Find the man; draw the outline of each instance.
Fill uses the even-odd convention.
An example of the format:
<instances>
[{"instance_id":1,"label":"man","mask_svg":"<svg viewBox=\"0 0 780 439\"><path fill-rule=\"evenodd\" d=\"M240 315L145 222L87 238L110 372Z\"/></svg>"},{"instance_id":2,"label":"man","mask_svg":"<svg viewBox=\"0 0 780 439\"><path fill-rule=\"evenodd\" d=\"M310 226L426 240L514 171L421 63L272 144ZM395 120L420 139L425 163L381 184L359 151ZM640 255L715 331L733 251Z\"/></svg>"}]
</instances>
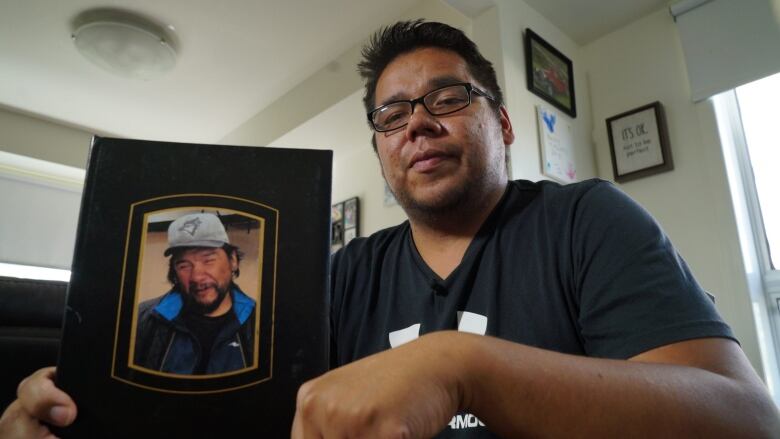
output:
<instances>
[{"instance_id":1,"label":"man","mask_svg":"<svg viewBox=\"0 0 780 439\"><path fill-rule=\"evenodd\" d=\"M332 361L339 367L301 387L292 437L434 437L523 437L766 437L780 433L777 411L729 330L662 232L649 215L611 185L597 180L566 186L549 183L507 182L505 151L515 136L491 65L461 32L439 23L404 22L377 33L364 50L360 70L366 81L365 104L382 173L410 221L350 244L333 258Z\"/></svg>"},{"instance_id":2,"label":"man","mask_svg":"<svg viewBox=\"0 0 780 439\"><path fill-rule=\"evenodd\" d=\"M439 23L403 22L377 33L365 51L361 71L366 79L366 105L383 174L410 221L354 242L334 257L332 276L332 358L336 369L300 387L293 438L379 437L487 437L768 437L780 429L777 410L728 329L653 220L611 185L597 180L565 187L549 183L509 182L505 170L505 150L515 137L491 66L461 32ZM8 412L6 425L37 429L37 418L68 424L77 412L71 400L51 384L52 369L44 369L20 386L20 398Z\"/></svg>"},{"instance_id":3,"label":"man","mask_svg":"<svg viewBox=\"0 0 780 439\"><path fill-rule=\"evenodd\" d=\"M216 215L208 213L183 215L171 223L168 230L168 248L164 254L170 256L168 278L173 288L162 296L142 303L139 310L134 357L136 365L162 372L191 375L214 374L247 368L252 365L255 322L255 301L246 295L232 280L239 275L240 252L237 247L230 245L224 226Z\"/></svg>"}]
</instances>

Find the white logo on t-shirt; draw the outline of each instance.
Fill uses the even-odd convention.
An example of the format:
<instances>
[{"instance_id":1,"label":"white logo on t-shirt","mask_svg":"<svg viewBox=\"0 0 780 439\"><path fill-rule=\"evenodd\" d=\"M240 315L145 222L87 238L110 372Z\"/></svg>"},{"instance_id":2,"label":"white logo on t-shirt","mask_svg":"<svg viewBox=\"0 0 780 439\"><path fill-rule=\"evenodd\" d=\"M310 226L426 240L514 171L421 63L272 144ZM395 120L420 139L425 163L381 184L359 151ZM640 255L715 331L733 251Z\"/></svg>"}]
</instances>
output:
<instances>
[{"instance_id":1,"label":"white logo on t-shirt","mask_svg":"<svg viewBox=\"0 0 780 439\"><path fill-rule=\"evenodd\" d=\"M470 413L462 414L456 414L448 424L451 429L456 430L458 429L473 428L480 426L486 426L477 417Z\"/></svg>"},{"instance_id":2,"label":"white logo on t-shirt","mask_svg":"<svg viewBox=\"0 0 780 439\"><path fill-rule=\"evenodd\" d=\"M457 313L458 331L480 335L486 335L488 317L475 313L466 311L460 311ZM399 330L393 331L388 334L390 345L394 348L419 338L419 333L421 324L417 323L405 328Z\"/></svg>"},{"instance_id":3,"label":"white logo on t-shirt","mask_svg":"<svg viewBox=\"0 0 780 439\"><path fill-rule=\"evenodd\" d=\"M488 321L487 317L479 314L466 311L460 311L457 313L458 317L458 331L480 335L485 335Z\"/></svg>"},{"instance_id":4,"label":"white logo on t-shirt","mask_svg":"<svg viewBox=\"0 0 780 439\"><path fill-rule=\"evenodd\" d=\"M417 323L406 328L400 330L394 331L389 333L389 339L391 347L394 348L403 344L407 343L416 339L419 337L419 332L421 324Z\"/></svg>"}]
</instances>

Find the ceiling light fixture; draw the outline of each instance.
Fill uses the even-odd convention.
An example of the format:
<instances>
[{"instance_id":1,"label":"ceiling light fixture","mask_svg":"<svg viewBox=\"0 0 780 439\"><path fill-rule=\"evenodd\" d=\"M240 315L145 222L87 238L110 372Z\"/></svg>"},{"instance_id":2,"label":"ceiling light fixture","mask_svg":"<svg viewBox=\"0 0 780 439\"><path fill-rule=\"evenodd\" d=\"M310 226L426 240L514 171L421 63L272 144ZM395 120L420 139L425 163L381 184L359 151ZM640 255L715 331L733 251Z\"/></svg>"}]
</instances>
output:
<instances>
[{"instance_id":1,"label":"ceiling light fixture","mask_svg":"<svg viewBox=\"0 0 780 439\"><path fill-rule=\"evenodd\" d=\"M85 58L108 72L127 78L146 80L158 78L175 67L177 52L172 33L168 32L161 26L144 17L127 11L114 9L92 9L79 14L73 21L72 38L76 48ZM173 30L171 25L168 30Z\"/></svg>"}]
</instances>

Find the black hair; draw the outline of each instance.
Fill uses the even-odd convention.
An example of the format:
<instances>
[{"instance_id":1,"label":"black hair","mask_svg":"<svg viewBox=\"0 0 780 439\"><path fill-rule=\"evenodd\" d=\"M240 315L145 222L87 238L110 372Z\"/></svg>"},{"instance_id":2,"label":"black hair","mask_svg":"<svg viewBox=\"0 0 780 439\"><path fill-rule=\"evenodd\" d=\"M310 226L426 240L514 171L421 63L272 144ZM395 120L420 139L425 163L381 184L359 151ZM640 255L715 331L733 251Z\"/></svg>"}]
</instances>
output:
<instances>
[{"instance_id":1,"label":"black hair","mask_svg":"<svg viewBox=\"0 0 780 439\"><path fill-rule=\"evenodd\" d=\"M390 26L379 29L369 40L361 52L363 59L358 65L358 72L365 81L364 107L368 113L375 108L375 94L378 80L385 68L398 56L421 48L432 47L453 51L464 59L470 73L495 101L489 101L498 114L499 107L503 104L503 97L492 63L482 56L477 47L463 32L446 24L435 22L425 22L422 18L412 21L400 21ZM375 152L377 146L373 135L372 142Z\"/></svg>"},{"instance_id":2,"label":"black hair","mask_svg":"<svg viewBox=\"0 0 780 439\"><path fill-rule=\"evenodd\" d=\"M167 276L168 281L176 288L178 289L178 280L176 273L174 261L178 260L179 256L186 251L189 250L201 247L179 247L172 249L169 259L169 268ZM225 252L229 260L231 255L235 254L237 262L237 267L233 274L236 279L240 274L240 262L244 255L238 247L225 243L221 247Z\"/></svg>"}]
</instances>

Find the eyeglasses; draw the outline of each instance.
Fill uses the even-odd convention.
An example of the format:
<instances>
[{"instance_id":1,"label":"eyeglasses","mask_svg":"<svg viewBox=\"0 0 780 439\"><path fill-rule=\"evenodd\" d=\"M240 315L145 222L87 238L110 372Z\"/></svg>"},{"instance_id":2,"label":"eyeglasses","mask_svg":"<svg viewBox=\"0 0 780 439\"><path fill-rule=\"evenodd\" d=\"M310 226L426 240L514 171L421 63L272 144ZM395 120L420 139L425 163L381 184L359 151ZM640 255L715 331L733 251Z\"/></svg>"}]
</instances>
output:
<instances>
[{"instance_id":1,"label":"eyeglasses","mask_svg":"<svg viewBox=\"0 0 780 439\"><path fill-rule=\"evenodd\" d=\"M413 113L416 104L421 103L428 113L434 116L440 116L450 114L463 109L470 105L472 92L489 99L495 101L493 97L469 83L457 83L436 89L416 99L395 101L377 108L367 114L368 120L375 131L380 132L392 131L403 127L407 125Z\"/></svg>"}]
</instances>

